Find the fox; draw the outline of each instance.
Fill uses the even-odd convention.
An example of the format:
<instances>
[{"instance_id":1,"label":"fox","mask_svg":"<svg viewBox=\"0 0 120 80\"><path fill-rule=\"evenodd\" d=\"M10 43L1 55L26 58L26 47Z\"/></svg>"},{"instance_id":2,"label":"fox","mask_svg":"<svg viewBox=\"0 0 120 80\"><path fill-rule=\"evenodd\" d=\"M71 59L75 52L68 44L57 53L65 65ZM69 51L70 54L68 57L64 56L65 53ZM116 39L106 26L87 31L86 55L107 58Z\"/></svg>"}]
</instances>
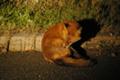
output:
<instances>
[{"instance_id":1,"label":"fox","mask_svg":"<svg viewBox=\"0 0 120 80\"><path fill-rule=\"evenodd\" d=\"M74 66L78 66L83 67L91 65L91 61L88 59L84 59L80 57L77 56L76 58L71 56L73 53L70 52L75 52L76 54L76 51L71 47L70 46L70 45L79 40L80 40L80 31L81 27L80 26L77 22L78 21L72 20L66 20L60 23L57 23L49 28L44 34L42 41L42 53L44 58L47 62L63 65Z\"/></svg>"}]
</instances>

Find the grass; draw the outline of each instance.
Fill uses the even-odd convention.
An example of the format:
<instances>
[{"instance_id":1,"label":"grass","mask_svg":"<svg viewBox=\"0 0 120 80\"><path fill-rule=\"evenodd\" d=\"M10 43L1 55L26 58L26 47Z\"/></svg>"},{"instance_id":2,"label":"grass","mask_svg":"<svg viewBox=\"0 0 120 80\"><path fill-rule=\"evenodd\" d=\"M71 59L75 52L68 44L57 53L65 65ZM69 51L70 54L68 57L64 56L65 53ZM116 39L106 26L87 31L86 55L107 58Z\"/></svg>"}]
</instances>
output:
<instances>
[{"instance_id":1,"label":"grass","mask_svg":"<svg viewBox=\"0 0 120 80\"><path fill-rule=\"evenodd\" d=\"M118 17L120 16L118 13L119 13L119 3L118 1L110 0L111 1L107 0L106 1L102 0L81 0L55 0L57 1L49 0L28 0L30 1L24 0L0 0L0 28L4 29L5 30L10 30L15 28L19 29L28 28L32 29L39 28L49 28L47 27L58 22L62 21L66 19L73 19L78 20L88 18L94 18L100 22L100 23L108 26L110 25L114 26L116 22L119 26L118 22L119 21Z\"/></svg>"}]
</instances>

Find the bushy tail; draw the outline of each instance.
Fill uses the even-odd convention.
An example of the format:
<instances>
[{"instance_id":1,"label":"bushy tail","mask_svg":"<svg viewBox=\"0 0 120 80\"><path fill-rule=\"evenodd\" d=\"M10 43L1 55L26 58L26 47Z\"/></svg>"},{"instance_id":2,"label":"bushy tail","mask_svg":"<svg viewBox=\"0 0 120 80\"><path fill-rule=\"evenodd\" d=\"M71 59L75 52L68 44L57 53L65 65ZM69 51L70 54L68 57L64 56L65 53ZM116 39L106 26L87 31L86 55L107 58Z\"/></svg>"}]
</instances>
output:
<instances>
[{"instance_id":1,"label":"bushy tail","mask_svg":"<svg viewBox=\"0 0 120 80\"><path fill-rule=\"evenodd\" d=\"M55 63L61 65L69 66L82 67L86 67L93 66L95 64L92 60L88 59L85 59L81 58L77 59L69 57L66 57L59 60L56 60Z\"/></svg>"}]
</instances>

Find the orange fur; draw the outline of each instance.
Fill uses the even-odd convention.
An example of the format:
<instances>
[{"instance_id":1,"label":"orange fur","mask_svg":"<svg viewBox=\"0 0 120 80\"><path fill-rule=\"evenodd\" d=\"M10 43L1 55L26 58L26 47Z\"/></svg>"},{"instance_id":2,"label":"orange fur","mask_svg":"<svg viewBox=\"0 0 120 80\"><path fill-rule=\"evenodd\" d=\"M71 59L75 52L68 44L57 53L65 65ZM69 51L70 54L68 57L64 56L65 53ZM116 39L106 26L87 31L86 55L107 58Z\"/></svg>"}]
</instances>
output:
<instances>
[{"instance_id":1,"label":"orange fur","mask_svg":"<svg viewBox=\"0 0 120 80\"><path fill-rule=\"evenodd\" d=\"M68 36L67 43L70 44L74 43L75 41L80 40L80 29L81 29L79 25L76 21L72 20L73 21L64 21L64 23L69 25L69 27L67 29L68 32Z\"/></svg>"},{"instance_id":2,"label":"orange fur","mask_svg":"<svg viewBox=\"0 0 120 80\"><path fill-rule=\"evenodd\" d=\"M45 32L42 42L43 55L46 59L47 58L48 61L54 60L62 57L68 55L68 53L69 53L67 48L65 46L65 41L66 43L68 33L66 27L65 29L65 25L62 23L60 23L53 26L54 27L49 28L47 32Z\"/></svg>"},{"instance_id":3,"label":"orange fur","mask_svg":"<svg viewBox=\"0 0 120 80\"><path fill-rule=\"evenodd\" d=\"M70 53L71 55L69 47L70 45L71 44L80 39L80 32L79 28L80 30L78 23L75 21L65 21L61 23L59 23L51 27L45 32L42 42L42 52L45 59L46 60L50 62L54 62L58 60L60 60L64 63L69 65L73 65L84 66L88 64L89 62L89 60L79 59L74 59L70 57Z\"/></svg>"}]
</instances>

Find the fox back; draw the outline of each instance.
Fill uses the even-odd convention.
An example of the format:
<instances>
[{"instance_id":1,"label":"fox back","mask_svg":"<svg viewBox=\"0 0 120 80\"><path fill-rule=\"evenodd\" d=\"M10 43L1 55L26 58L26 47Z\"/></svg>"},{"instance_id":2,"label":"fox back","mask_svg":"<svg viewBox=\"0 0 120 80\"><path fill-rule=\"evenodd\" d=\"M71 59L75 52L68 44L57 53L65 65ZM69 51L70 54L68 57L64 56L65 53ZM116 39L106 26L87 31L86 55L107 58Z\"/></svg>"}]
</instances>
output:
<instances>
[{"instance_id":1,"label":"fox back","mask_svg":"<svg viewBox=\"0 0 120 80\"><path fill-rule=\"evenodd\" d=\"M69 45L76 41L77 40L81 39L80 38L80 32L78 23L76 21L72 21L72 20L70 21L65 21L61 23L56 24L48 29L45 33L43 37L42 44L42 52L45 59L46 60L50 62L54 62L54 61L65 57L70 55L71 54L70 52Z\"/></svg>"}]
</instances>

